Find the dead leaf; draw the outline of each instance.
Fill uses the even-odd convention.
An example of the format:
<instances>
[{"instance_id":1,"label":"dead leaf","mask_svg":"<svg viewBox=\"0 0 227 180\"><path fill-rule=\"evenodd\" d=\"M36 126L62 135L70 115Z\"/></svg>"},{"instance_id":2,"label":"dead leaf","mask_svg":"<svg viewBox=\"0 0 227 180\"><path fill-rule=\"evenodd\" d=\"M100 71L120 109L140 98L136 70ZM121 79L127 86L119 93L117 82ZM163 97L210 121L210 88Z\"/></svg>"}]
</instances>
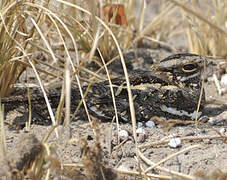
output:
<instances>
[{"instance_id":1,"label":"dead leaf","mask_svg":"<svg viewBox=\"0 0 227 180\"><path fill-rule=\"evenodd\" d=\"M103 7L103 11L104 17L108 17L108 21L110 22L110 21L113 17L114 14L115 16L115 24L120 25L126 25L126 26L128 25L127 20L125 15L124 6L125 5L119 4L111 4L113 5L108 4ZM116 16L115 14L116 12Z\"/></svg>"}]
</instances>

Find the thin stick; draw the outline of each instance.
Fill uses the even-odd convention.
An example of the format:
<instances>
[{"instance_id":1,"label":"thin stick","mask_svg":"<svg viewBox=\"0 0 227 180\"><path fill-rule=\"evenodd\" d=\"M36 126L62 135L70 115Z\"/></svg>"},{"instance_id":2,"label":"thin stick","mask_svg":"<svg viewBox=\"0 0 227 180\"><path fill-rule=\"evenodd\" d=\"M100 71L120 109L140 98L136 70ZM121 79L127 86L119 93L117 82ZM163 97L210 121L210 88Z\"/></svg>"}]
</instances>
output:
<instances>
[{"instance_id":1,"label":"thin stick","mask_svg":"<svg viewBox=\"0 0 227 180\"><path fill-rule=\"evenodd\" d=\"M193 141L193 140L195 141L209 139L222 139L226 140L227 138L227 136L224 136L217 135L213 136L208 136L192 137L186 137L180 138L182 142L183 141ZM167 141L161 141L163 142L158 141L150 144L148 145L140 145L139 147L140 149L153 147L154 146L164 145L169 143L169 140L165 140Z\"/></svg>"},{"instance_id":2,"label":"thin stick","mask_svg":"<svg viewBox=\"0 0 227 180\"><path fill-rule=\"evenodd\" d=\"M200 107L201 101L203 96L204 84L204 79L202 79L202 84L200 93L199 100L197 105L196 116L195 122L196 130L197 131L198 127L197 129L198 125L198 115Z\"/></svg>"},{"instance_id":3,"label":"thin stick","mask_svg":"<svg viewBox=\"0 0 227 180\"><path fill-rule=\"evenodd\" d=\"M46 93L40 78L38 73L35 67L31 61L29 59L29 62L32 67L38 81L44 96L45 101L47 105L48 111L51 118L53 128L56 124L55 117L50 104ZM57 139L59 137L58 132L56 127L55 131Z\"/></svg>"},{"instance_id":4,"label":"thin stick","mask_svg":"<svg viewBox=\"0 0 227 180\"><path fill-rule=\"evenodd\" d=\"M4 112L3 114L4 110L4 105L2 109L1 98L0 100L0 149L1 147L0 155L1 157L5 157L7 154L7 149L6 140L6 136L4 126Z\"/></svg>"}]
</instances>

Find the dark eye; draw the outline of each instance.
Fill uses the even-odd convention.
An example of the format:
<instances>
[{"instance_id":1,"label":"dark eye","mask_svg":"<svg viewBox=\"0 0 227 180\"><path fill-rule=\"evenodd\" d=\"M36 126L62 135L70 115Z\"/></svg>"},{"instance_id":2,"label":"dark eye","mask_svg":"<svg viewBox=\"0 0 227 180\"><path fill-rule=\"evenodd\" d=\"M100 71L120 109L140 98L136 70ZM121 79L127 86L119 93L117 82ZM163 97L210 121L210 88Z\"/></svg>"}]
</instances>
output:
<instances>
[{"instance_id":1,"label":"dark eye","mask_svg":"<svg viewBox=\"0 0 227 180\"><path fill-rule=\"evenodd\" d=\"M184 72L193 72L197 70L198 65L196 64L187 64L183 66L182 69Z\"/></svg>"}]
</instances>

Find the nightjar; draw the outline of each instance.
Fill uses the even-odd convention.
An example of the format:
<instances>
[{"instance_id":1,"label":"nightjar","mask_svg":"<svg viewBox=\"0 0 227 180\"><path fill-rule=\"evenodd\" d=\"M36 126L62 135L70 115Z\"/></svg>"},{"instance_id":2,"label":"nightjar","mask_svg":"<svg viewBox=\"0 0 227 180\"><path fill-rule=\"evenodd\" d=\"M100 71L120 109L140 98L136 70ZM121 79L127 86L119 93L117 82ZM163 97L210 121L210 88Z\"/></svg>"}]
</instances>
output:
<instances>
[{"instance_id":1,"label":"nightjar","mask_svg":"<svg viewBox=\"0 0 227 180\"><path fill-rule=\"evenodd\" d=\"M202 79L204 70L207 64L207 60L204 57L193 54L185 53L172 55L166 58L157 63L153 63L151 70L136 70L130 73L129 77L136 115L136 119L139 121L145 121L150 119L154 116L164 117L168 119L179 119L188 120L195 119L199 98L202 91L202 96L198 115L199 117L202 113L205 101L205 97L204 90L201 90L202 86ZM90 114L100 119L109 121L114 118L115 114L112 97L110 89L109 81L103 81L92 84L85 98L86 103ZM117 114L120 120L126 122L130 122L130 112L128 98L128 94L124 75L110 80L112 81L117 110ZM33 122L40 124L51 124L50 117L43 94L40 90L34 90L31 95L31 104L33 115ZM18 106L23 107L24 111L28 112L28 99L26 94L15 97L3 98L1 103L5 105L5 112L16 109ZM51 106L55 111L58 107L61 94L61 89L56 89L46 93ZM81 99L81 98L78 88L72 87L71 92L71 113L74 113ZM75 117L79 119L86 117L83 105ZM85 86L82 88L84 92L89 86Z\"/></svg>"}]
</instances>

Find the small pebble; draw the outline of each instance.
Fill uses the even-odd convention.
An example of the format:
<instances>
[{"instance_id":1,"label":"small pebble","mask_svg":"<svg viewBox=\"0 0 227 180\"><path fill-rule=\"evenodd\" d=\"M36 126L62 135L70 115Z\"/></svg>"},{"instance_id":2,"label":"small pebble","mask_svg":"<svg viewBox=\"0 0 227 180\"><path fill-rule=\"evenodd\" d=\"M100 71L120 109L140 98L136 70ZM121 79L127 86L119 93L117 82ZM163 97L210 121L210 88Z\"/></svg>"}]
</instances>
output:
<instances>
[{"instance_id":1,"label":"small pebble","mask_svg":"<svg viewBox=\"0 0 227 180\"><path fill-rule=\"evenodd\" d=\"M213 76L209 76L211 77L207 77L207 81L209 82L213 82L214 80Z\"/></svg>"},{"instance_id":2,"label":"small pebble","mask_svg":"<svg viewBox=\"0 0 227 180\"><path fill-rule=\"evenodd\" d=\"M222 75L221 80L221 85L223 86L227 86L227 74L223 74L225 75Z\"/></svg>"},{"instance_id":3,"label":"small pebble","mask_svg":"<svg viewBox=\"0 0 227 180\"><path fill-rule=\"evenodd\" d=\"M145 123L146 127L151 127L149 128L155 127L155 123L151 120L150 120Z\"/></svg>"},{"instance_id":4,"label":"small pebble","mask_svg":"<svg viewBox=\"0 0 227 180\"><path fill-rule=\"evenodd\" d=\"M123 171L129 171L131 169L129 168L128 167L124 165L121 165L117 168L120 169Z\"/></svg>"},{"instance_id":5,"label":"small pebble","mask_svg":"<svg viewBox=\"0 0 227 180\"><path fill-rule=\"evenodd\" d=\"M80 158L79 157L75 157L71 160L73 160L73 163L79 163L80 162Z\"/></svg>"},{"instance_id":6,"label":"small pebble","mask_svg":"<svg viewBox=\"0 0 227 180\"><path fill-rule=\"evenodd\" d=\"M179 138L173 138L169 141L168 145L173 148L179 147L181 144L181 139Z\"/></svg>"},{"instance_id":7,"label":"small pebble","mask_svg":"<svg viewBox=\"0 0 227 180\"><path fill-rule=\"evenodd\" d=\"M136 132L138 134L144 134L145 135L146 134L145 130L141 127L137 129Z\"/></svg>"},{"instance_id":8,"label":"small pebble","mask_svg":"<svg viewBox=\"0 0 227 180\"><path fill-rule=\"evenodd\" d=\"M218 131L223 135L225 134L225 128L222 128Z\"/></svg>"},{"instance_id":9,"label":"small pebble","mask_svg":"<svg viewBox=\"0 0 227 180\"><path fill-rule=\"evenodd\" d=\"M204 144L212 144L212 140L210 139L205 139L203 140Z\"/></svg>"},{"instance_id":10,"label":"small pebble","mask_svg":"<svg viewBox=\"0 0 227 180\"><path fill-rule=\"evenodd\" d=\"M142 122L138 122L137 125L138 129L139 128L143 126L143 123Z\"/></svg>"},{"instance_id":11,"label":"small pebble","mask_svg":"<svg viewBox=\"0 0 227 180\"><path fill-rule=\"evenodd\" d=\"M128 132L125 130L120 130L119 132L119 136L121 140L127 140L129 136Z\"/></svg>"}]
</instances>

